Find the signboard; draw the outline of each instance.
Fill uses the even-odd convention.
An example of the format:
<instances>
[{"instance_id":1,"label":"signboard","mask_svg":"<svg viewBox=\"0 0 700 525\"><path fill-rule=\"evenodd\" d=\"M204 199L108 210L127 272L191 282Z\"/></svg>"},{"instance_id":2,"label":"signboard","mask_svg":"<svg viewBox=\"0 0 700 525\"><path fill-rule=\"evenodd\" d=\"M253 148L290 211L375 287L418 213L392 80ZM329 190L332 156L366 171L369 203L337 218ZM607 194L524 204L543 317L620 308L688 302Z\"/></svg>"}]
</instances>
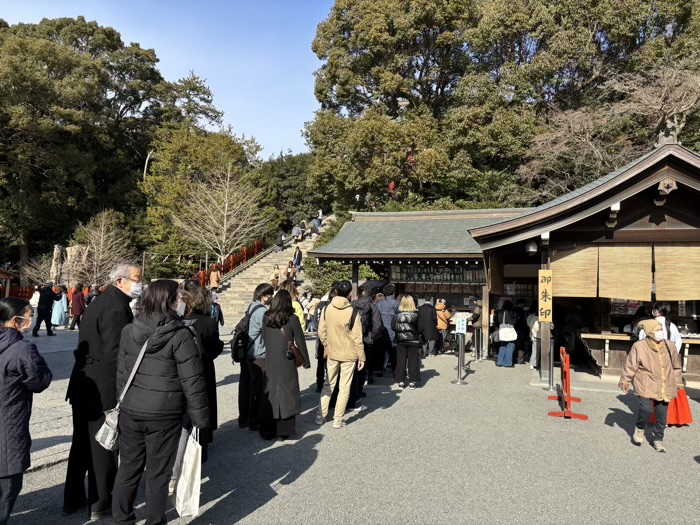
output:
<instances>
[{"instance_id":1,"label":"signboard","mask_svg":"<svg viewBox=\"0 0 700 525\"><path fill-rule=\"evenodd\" d=\"M400 265L392 264L390 267L390 281L395 282L438 283L485 284L485 273L482 264L476 265L457 265L420 264Z\"/></svg>"},{"instance_id":2,"label":"signboard","mask_svg":"<svg viewBox=\"0 0 700 525\"><path fill-rule=\"evenodd\" d=\"M459 334L467 334L467 319L465 318L460 317L455 319L455 326L456 324L455 332Z\"/></svg>"},{"instance_id":3,"label":"signboard","mask_svg":"<svg viewBox=\"0 0 700 525\"><path fill-rule=\"evenodd\" d=\"M539 270L538 279L539 286L538 297L538 302L539 322L552 322L553 318L553 297L552 274L552 270Z\"/></svg>"}]
</instances>

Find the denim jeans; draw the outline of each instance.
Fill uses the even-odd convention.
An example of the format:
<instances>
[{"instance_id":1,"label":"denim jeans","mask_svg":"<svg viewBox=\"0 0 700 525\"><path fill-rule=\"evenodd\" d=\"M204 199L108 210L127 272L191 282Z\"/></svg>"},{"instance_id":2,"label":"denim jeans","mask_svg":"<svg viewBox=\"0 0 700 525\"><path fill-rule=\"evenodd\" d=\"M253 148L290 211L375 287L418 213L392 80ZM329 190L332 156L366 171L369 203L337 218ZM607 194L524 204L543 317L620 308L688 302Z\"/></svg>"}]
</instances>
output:
<instances>
[{"instance_id":1,"label":"denim jeans","mask_svg":"<svg viewBox=\"0 0 700 525\"><path fill-rule=\"evenodd\" d=\"M513 356L515 348L515 341L511 341L509 342L502 342L499 349L497 362L497 366L506 366L508 367L513 366Z\"/></svg>"}]
</instances>

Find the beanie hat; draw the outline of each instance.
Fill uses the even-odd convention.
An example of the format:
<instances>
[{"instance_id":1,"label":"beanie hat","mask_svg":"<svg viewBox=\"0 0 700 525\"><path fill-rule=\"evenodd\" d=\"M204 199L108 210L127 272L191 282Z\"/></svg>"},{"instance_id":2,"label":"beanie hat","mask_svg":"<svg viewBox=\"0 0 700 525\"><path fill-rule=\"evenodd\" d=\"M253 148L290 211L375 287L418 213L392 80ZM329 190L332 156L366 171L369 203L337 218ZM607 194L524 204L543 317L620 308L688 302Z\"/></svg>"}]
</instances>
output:
<instances>
[{"instance_id":1,"label":"beanie hat","mask_svg":"<svg viewBox=\"0 0 700 525\"><path fill-rule=\"evenodd\" d=\"M638 322L638 327L645 332L646 335L648 336L662 327L661 323L655 319L649 319L651 320L646 320Z\"/></svg>"}]
</instances>

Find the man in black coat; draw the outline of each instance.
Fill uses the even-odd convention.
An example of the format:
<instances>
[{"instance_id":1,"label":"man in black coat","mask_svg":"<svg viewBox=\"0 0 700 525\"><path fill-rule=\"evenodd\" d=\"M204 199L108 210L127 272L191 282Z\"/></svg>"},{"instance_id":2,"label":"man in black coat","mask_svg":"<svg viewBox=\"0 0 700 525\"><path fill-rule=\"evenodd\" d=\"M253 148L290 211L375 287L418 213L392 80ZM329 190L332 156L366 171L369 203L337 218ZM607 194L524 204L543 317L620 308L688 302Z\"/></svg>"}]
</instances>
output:
<instances>
[{"instance_id":1,"label":"man in black coat","mask_svg":"<svg viewBox=\"0 0 700 525\"><path fill-rule=\"evenodd\" d=\"M424 358L430 355L435 355L435 343L438 337L437 324L437 313L432 303L432 298L427 297L422 305L418 309L418 325L422 340L422 353Z\"/></svg>"},{"instance_id":2,"label":"man in black coat","mask_svg":"<svg viewBox=\"0 0 700 525\"><path fill-rule=\"evenodd\" d=\"M45 322L48 336L54 336L55 335L52 330L51 320L54 301L61 299L61 295L54 292L52 288L54 283L48 282L41 287L37 313L37 318L31 334L35 337L39 336L38 331L42 322Z\"/></svg>"},{"instance_id":3,"label":"man in black coat","mask_svg":"<svg viewBox=\"0 0 700 525\"><path fill-rule=\"evenodd\" d=\"M89 504L90 520L96 520L111 515L111 495L118 466L118 453L105 450L94 438L104 421L104 412L115 407L117 400L116 382L118 353L122 329L134 319L129 305L132 299L140 296L142 288L140 267L129 264L120 264L115 267L110 275L111 284L100 295L94 299L81 320L78 348L75 352L76 359L68 387L67 398L72 405L73 419L73 438L69 457L64 494L63 515L71 514ZM83 481L88 473L88 493L86 498Z\"/></svg>"},{"instance_id":4,"label":"man in black coat","mask_svg":"<svg viewBox=\"0 0 700 525\"><path fill-rule=\"evenodd\" d=\"M364 287L361 297L352 302L353 308L359 312L359 318L362 322L363 334L363 340L367 362L366 368L362 370L357 370L354 376L348 407L353 407L362 394L366 374L369 385L374 383L373 373L383 369L384 357L377 354L385 348L382 341L383 333L383 324L381 315L374 302L378 290L370 286Z\"/></svg>"}]
</instances>

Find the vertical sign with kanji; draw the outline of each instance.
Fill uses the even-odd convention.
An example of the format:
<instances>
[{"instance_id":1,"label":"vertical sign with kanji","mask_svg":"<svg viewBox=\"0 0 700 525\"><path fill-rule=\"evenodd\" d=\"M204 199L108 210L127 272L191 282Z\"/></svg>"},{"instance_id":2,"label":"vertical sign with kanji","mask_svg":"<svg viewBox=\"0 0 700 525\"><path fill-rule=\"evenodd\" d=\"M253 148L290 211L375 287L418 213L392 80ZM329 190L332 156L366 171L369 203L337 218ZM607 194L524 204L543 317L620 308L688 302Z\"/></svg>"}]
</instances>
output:
<instances>
[{"instance_id":1,"label":"vertical sign with kanji","mask_svg":"<svg viewBox=\"0 0 700 525\"><path fill-rule=\"evenodd\" d=\"M538 296L539 316L539 322L552 322L552 318L553 310L552 306L553 300L552 270L539 270L539 292Z\"/></svg>"}]
</instances>

